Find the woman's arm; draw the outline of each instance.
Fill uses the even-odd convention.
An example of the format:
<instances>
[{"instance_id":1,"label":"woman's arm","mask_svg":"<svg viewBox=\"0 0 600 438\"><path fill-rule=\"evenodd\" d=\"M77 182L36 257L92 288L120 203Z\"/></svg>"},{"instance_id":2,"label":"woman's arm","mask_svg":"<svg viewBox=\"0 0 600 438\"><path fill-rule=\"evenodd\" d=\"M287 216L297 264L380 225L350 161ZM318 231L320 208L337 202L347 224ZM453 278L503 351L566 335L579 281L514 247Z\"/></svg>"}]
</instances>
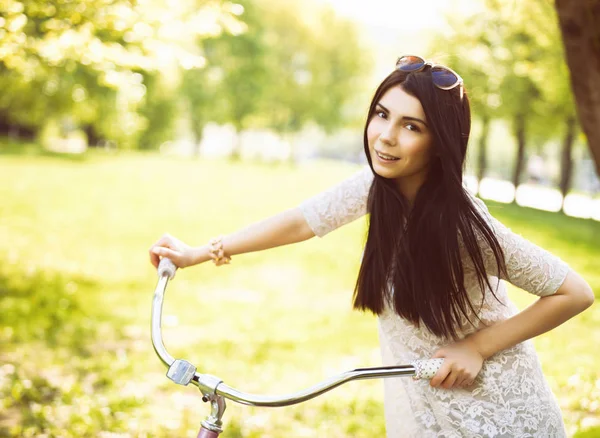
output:
<instances>
[{"instance_id":1,"label":"woman's arm","mask_svg":"<svg viewBox=\"0 0 600 438\"><path fill-rule=\"evenodd\" d=\"M505 257L507 271L503 273L496 272L496 263L491 250L485 243L482 247L489 275L498 275L503 279L524 290L540 297L538 301L516 315L479 330L460 341L439 349L432 357L443 357L447 359L437 375L431 381L432 386L440 386L447 388L470 385L480 371L483 361L496 353L551 330L592 305L595 296L589 285L561 259L513 232L492 216L483 202L478 199L474 199L492 226Z\"/></svg>"},{"instance_id":2,"label":"woman's arm","mask_svg":"<svg viewBox=\"0 0 600 438\"><path fill-rule=\"evenodd\" d=\"M223 237L223 248L228 256L263 250L289 244L300 242L309 239L315 235L305 219L301 210L296 207L282 212L273 216L250 225L238 231ZM153 265L157 267L160 257L168 257L180 268L196 265L210 260L208 244L197 247L191 247L169 235L165 235L150 248L150 257Z\"/></svg>"},{"instance_id":3,"label":"woman's arm","mask_svg":"<svg viewBox=\"0 0 600 438\"><path fill-rule=\"evenodd\" d=\"M285 211L268 218L252 224L242 229L223 237L223 246L228 256L264 250L284 245L296 243L307 240L315 236L305 219L300 209L296 207ZM195 263L199 263L209 260L208 251L208 246L206 245L199 248L198 261Z\"/></svg>"},{"instance_id":4,"label":"woman's arm","mask_svg":"<svg viewBox=\"0 0 600 438\"><path fill-rule=\"evenodd\" d=\"M432 358L445 358L443 366L430 382L431 386L436 387L440 386L447 389L471 385L482 368L483 361L498 352L509 348L522 342L549 331L591 306L594 301L594 294L591 288L580 275L571 270L568 273L564 282L554 294L541 297L533 304L514 316L482 329L457 342L437 350Z\"/></svg>"},{"instance_id":5,"label":"woman's arm","mask_svg":"<svg viewBox=\"0 0 600 438\"><path fill-rule=\"evenodd\" d=\"M288 244L304 241L317 235L321 237L334 230L366 214L366 205L369 189L374 177L371 169L367 166L340 183L304 201L298 206L248 226L223 238L223 249L227 256L263 250ZM151 262L156 267L162 257L168 257L180 268L194 265L210 260L208 245L191 247L169 235L165 235L149 249Z\"/></svg>"},{"instance_id":6,"label":"woman's arm","mask_svg":"<svg viewBox=\"0 0 600 438\"><path fill-rule=\"evenodd\" d=\"M484 360L500 351L511 347L517 344L546 332L558 326L592 305L594 301L594 294L588 283L578 274L571 270L563 283L554 294L542 297L525 309L512 317L480 330L466 338L481 355Z\"/></svg>"}]
</instances>

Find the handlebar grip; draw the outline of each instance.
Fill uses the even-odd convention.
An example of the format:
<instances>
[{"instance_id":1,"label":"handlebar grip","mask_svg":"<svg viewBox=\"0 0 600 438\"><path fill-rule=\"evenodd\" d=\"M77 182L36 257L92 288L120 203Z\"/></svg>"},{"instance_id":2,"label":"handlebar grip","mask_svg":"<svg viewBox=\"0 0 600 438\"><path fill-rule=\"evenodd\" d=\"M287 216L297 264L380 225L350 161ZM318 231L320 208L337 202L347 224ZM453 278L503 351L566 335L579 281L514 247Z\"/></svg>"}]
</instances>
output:
<instances>
[{"instance_id":1,"label":"handlebar grip","mask_svg":"<svg viewBox=\"0 0 600 438\"><path fill-rule=\"evenodd\" d=\"M168 276L169 280L172 280L178 267L169 259L165 257L160 260L158 268L158 277Z\"/></svg>"},{"instance_id":2,"label":"handlebar grip","mask_svg":"<svg viewBox=\"0 0 600 438\"><path fill-rule=\"evenodd\" d=\"M437 359L420 360L416 360L411 363L415 368L415 374L412 378L416 380L425 379L429 380L433 378L441 367L444 361L444 358L435 358Z\"/></svg>"}]
</instances>

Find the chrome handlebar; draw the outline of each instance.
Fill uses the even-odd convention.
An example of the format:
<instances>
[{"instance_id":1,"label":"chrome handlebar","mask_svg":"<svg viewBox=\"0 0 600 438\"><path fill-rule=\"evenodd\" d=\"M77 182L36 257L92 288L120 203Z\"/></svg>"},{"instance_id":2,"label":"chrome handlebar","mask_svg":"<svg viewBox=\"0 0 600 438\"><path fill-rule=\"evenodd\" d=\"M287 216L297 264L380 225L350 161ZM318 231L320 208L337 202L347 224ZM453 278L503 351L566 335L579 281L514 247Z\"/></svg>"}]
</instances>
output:
<instances>
[{"instance_id":1,"label":"chrome handlebar","mask_svg":"<svg viewBox=\"0 0 600 438\"><path fill-rule=\"evenodd\" d=\"M169 368L167 376L176 383L186 386L191 383L199 388L204 395L203 401L213 401L213 408L217 409L216 403L219 396L243 404L252 406L275 407L287 406L307 401L350 381L356 380L405 376L412 376L416 379L431 379L443 364L443 359L433 359L416 361L408 365L354 369L335 376L308 388L294 393L277 396L256 395L240 391L227 385L220 378L207 374L202 374L197 371L195 366L185 360L175 358L169 354L165 347L162 339L161 322L162 308L167 284L175 275L176 267L170 260L163 258L158 266L159 278L155 291L152 308L151 327L152 342L156 353L164 364Z\"/></svg>"}]
</instances>

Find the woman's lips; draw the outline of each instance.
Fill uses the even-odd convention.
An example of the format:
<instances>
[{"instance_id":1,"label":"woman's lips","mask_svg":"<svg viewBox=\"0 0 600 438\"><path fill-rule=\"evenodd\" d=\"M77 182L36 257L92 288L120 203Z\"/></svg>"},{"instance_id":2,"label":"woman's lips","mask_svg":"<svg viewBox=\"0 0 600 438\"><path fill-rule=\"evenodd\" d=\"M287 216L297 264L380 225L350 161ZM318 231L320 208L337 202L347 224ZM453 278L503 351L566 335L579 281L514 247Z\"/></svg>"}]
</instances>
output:
<instances>
[{"instance_id":1,"label":"woman's lips","mask_svg":"<svg viewBox=\"0 0 600 438\"><path fill-rule=\"evenodd\" d=\"M391 163L398 161L399 161L399 158L397 157L391 158L386 158L383 156L382 156L380 152L376 150L374 150L377 157L379 161L386 164ZM392 155L384 154L384 155L389 157L393 157Z\"/></svg>"}]
</instances>

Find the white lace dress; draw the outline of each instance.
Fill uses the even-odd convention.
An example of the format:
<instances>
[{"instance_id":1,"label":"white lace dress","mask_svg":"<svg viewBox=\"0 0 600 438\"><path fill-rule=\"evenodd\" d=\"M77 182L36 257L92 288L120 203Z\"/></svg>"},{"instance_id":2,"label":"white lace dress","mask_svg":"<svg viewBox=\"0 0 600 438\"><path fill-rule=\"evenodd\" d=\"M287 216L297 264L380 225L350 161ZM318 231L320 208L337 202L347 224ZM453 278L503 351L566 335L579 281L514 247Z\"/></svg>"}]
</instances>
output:
<instances>
[{"instance_id":1,"label":"white lace dress","mask_svg":"<svg viewBox=\"0 0 600 438\"><path fill-rule=\"evenodd\" d=\"M539 361L531 341L527 341L487 358L474 384L468 388L454 389L432 388L427 381L415 381L405 378L386 379L384 385L385 418L388 437L512 437L566 437L560 410L542 373ZM482 201L473 197L491 223L505 256L508 273L506 280L532 294L544 296L554 293L563 282L570 267L562 260L514 233L490 215ZM301 203L299 207L314 233L320 237L366 214L366 202L373 175L368 166L348 179L322 193ZM383 365L406 364L416 359L430 358L436 350L448 343L423 327L419 328L401 318L388 308L379 316L378 323ZM479 316L486 323L507 319L519 311L507 296L505 283L494 276L489 276L492 286L497 286L496 295L506 306L500 305L489 290ZM482 292L477 282L472 263L468 257L462 259L465 266L465 285L474 303L481 303ZM494 272L495 262L491 250L484 250L487 273ZM464 337L476 329L472 328L462 331Z\"/></svg>"}]
</instances>

